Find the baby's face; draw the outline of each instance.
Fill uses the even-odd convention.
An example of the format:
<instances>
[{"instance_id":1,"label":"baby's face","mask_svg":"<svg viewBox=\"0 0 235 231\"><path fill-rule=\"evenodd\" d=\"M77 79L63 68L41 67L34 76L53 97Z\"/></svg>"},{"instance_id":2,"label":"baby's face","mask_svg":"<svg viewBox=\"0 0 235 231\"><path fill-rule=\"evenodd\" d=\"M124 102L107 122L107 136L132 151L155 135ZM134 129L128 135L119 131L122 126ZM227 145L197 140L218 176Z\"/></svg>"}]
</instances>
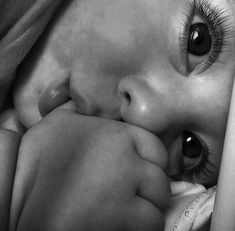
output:
<instances>
[{"instance_id":1,"label":"baby's face","mask_svg":"<svg viewBox=\"0 0 235 231\"><path fill-rule=\"evenodd\" d=\"M227 0L124 0L73 0L59 15L47 36L26 62L16 86L15 95L15 105L21 119L25 126L29 127L36 123L54 108L63 107L76 111L80 114L96 116L123 121L143 127L157 135L166 146L169 152L168 174L174 178L188 179L207 184L215 183L218 173L234 73L235 73L234 30L235 23L231 6Z\"/></svg>"}]
</instances>

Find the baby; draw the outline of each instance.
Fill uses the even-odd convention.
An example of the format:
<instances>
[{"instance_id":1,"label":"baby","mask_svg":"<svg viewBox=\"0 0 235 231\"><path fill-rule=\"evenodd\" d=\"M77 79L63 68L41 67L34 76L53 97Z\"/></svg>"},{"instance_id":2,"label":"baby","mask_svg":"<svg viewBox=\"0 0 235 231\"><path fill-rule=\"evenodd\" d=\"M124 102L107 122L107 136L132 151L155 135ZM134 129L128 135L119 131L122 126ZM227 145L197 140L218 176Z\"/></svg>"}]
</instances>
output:
<instances>
[{"instance_id":1,"label":"baby","mask_svg":"<svg viewBox=\"0 0 235 231\"><path fill-rule=\"evenodd\" d=\"M14 91L14 106L21 122L29 131L24 135L20 146L12 198L10 228L16 230L161 230L164 226L163 212L169 200L170 191L168 179L186 180L203 184L207 186L215 185L217 180L232 86L235 71L234 30L235 23L231 3L225 0L197 0L193 1L179 0L118 0L75 0L66 2L37 45L32 51L20 69Z\"/></svg>"}]
</instances>

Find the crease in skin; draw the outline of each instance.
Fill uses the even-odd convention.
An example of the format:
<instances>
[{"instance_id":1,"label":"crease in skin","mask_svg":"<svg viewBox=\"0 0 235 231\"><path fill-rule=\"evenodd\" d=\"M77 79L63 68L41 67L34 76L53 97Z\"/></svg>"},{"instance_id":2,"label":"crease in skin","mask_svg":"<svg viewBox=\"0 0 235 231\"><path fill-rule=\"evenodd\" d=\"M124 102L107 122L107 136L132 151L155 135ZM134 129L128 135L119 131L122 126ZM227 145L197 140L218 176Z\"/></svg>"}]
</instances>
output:
<instances>
[{"instance_id":1,"label":"crease in skin","mask_svg":"<svg viewBox=\"0 0 235 231\"><path fill-rule=\"evenodd\" d=\"M22 201L19 208L18 209L19 217L18 215L15 221L17 223L13 224L15 223L12 224L15 225L13 230L14 230L16 229L14 228L19 226L19 223L24 213L24 211L28 208L25 206L29 200L34 188L35 183L36 185L36 180L38 175L38 171L40 162L40 156L39 156L36 161L35 167L36 165L35 171L31 179L30 184L26 190L27 190Z\"/></svg>"},{"instance_id":2,"label":"crease in skin","mask_svg":"<svg viewBox=\"0 0 235 231\"><path fill-rule=\"evenodd\" d=\"M0 129L3 129L13 131L19 134L19 135L23 135L25 133L25 129L21 123L20 122L17 116L15 111L13 109L9 109L0 115Z\"/></svg>"}]
</instances>

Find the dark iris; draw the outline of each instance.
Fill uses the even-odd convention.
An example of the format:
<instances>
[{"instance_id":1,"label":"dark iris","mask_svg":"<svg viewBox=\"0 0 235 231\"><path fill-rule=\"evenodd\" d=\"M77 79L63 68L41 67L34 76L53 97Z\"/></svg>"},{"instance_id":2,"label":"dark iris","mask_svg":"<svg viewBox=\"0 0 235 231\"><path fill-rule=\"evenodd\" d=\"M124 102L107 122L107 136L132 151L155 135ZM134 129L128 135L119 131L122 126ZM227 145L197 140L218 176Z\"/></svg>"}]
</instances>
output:
<instances>
[{"instance_id":1,"label":"dark iris","mask_svg":"<svg viewBox=\"0 0 235 231\"><path fill-rule=\"evenodd\" d=\"M194 55L198 56L202 56L208 53L211 49L212 43L212 39L209 30L208 26L204 23L195 23L190 26L188 42L188 52Z\"/></svg>"},{"instance_id":2,"label":"dark iris","mask_svg":"<svg viewBox=\"0 0 235 231\"><path fill-rule=\"evenodd\" d=\"M189 158L197 158L201 156L203 151L203 148L201 143L199 139L193 133L188 131L184 131L183 134L182 152L183 156L185 156Z\"/></svg>"}]
</instances>

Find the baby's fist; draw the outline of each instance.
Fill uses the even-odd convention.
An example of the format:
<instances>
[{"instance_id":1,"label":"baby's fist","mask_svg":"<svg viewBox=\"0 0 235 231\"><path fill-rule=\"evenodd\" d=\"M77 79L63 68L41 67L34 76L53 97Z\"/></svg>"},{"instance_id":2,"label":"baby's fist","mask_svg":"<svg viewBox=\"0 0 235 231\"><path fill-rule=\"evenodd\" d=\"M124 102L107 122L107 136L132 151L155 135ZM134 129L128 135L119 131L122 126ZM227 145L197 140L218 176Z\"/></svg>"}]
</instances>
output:
<instances>
[{"instance_id":1,"label":"baby's fist","mask_svg":"<svg viewBox=\"0 0 235 231\"><path fill-rule=\"evenodd\" d=\"M170 191L167 179L162 169L166 166L167 154L162 144L156 136L140 128L123 123L92 117L81 116L71 112L57 110L49 115L38 125L29 131L23 140L20 151L19 163L16 176L16 183L14 193L21 202L15 204L16 217L20 217L18 230L81 230L86 231L109 230L114 231L123 230L163 230L164 221L161 209L165 207L169 199Z\"/></svg>"}]
</instances>

